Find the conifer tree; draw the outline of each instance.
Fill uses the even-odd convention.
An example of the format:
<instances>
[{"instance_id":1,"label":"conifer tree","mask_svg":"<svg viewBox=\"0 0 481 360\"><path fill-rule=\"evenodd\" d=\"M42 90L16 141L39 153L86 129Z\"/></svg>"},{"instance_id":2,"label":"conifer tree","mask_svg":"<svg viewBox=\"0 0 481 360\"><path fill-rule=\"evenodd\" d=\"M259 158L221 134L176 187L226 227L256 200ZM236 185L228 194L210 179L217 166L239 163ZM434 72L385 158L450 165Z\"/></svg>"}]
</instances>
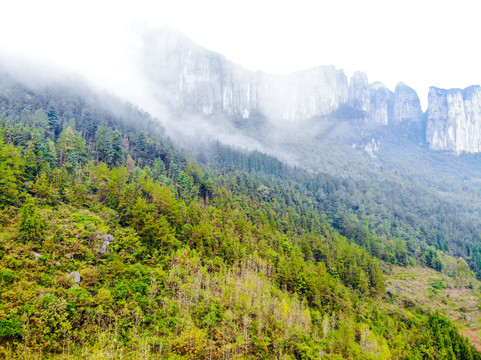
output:
<instances>
[{"instance_id":1,"label":"conifer tree","mask_svg":"<svg viewBox=\"0 0 481 360\"><path fill-rule=\"evenodd\" d=\"M20 242L25 243L32 241L38 242L42 240L43 225L33 200L29 199L24 205L22 209L20 224L19 229L19 236L18 238Z\"/></svg>"}]
</instances>

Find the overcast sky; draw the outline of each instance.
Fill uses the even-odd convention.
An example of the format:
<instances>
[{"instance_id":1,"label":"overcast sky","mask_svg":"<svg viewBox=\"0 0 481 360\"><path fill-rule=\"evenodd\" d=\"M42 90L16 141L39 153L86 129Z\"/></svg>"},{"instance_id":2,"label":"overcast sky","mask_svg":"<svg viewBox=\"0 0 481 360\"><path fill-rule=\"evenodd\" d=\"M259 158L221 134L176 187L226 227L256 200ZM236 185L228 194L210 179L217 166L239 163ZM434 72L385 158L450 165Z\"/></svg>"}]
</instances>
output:
<instances>
[{"instance_id":1,"label":"overcast sky","mask_svg":"<svg viewBox=\"0 0 481 360\"><path fill-rule=\"evenodd\" d=\"M275 73L285 73L319 65L333 65L344 70L349 77L355 70L366 71L370 82L381 81L392 90L400 80L418 91L424 107L427 101L427 90L430 85L447 88L456 87L463 88L473 84L481 84L481 64L479 6L476 1L411 0L395 1L384 0L276 1L248 0L237 1L219 0L118 1L22 0L1 0L0 50L6 53L21 55L43 62L53 62L68 69L72 68L106 83L120 85L126 69L125 50L129 48L134 38L129 35L145 24L152 26L168 25L182 32L203 46L223 54L229 59L252 70L262 70Z\"/></svg>"}]
</instances>

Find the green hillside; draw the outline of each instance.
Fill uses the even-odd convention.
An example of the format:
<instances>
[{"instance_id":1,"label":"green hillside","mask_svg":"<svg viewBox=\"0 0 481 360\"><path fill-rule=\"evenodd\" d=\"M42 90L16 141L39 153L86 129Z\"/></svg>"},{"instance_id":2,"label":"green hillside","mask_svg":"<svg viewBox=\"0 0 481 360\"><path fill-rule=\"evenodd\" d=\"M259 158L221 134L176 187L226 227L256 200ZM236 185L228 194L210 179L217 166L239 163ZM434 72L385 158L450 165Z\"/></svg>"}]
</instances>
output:
<instances>
[{"instance_id":1,"label":"green hillside","mask_svg":"<svg viewBox=\"0 0 481 360\"><path fill-rule=\"evenodd\" d=\"M394 214L384 198L368 197L373 188L369 183L291 168L266 155L218 147L196 163L164 136L155 119L129 106L113 101L107 108L101 98L80 96L71 89L51 87L38 92L6 79L0 97L0 356L10 359L150 359L169 358L210 359L215 358L312 359L481 359L481 355L459 334L453 322L436 310L399 302L386 291L385 272L394 264L405 266L416 263L444 271L464 287L474 285L473 275L466 262L451 257L442 246L422 236L414 237L418 225ZM380 210L352 211L360 203L373 204L378 200ZM378 227L381 210L386 211L383 232Z\"/></svg>"}]
</instances>

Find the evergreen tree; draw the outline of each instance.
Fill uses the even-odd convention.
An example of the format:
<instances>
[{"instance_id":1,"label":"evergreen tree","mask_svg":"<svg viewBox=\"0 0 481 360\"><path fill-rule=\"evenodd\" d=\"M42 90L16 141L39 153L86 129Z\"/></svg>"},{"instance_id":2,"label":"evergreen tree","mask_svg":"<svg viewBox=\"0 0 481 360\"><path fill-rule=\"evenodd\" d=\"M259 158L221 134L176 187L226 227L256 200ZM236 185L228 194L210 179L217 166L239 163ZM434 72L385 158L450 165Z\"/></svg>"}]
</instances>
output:
<instances>
[{"instance_id":1,"label":"evergreen tree","mask_svg":"<svg viewBox=\"0 0 481 360\"><path fill-rule=\"evenodd\" d=\"M56 105L50 104L48 107L47 112L48 122L50 131L51 131L54 136L54 138L56 138L59 132L60 128L60 120Z\"/></svg>"},{"instance_id":2,"label":"evergreen tree","mask_svg":"<svg viewBox=\"0 0 481 360\"><path fill-rule=\"evenodd\" d=\"M23 243L32 242L40 243L42 240L43 228L43 224L38 213L36 206L33 199L29 199L22 208L19 230L19 241Z\"/></svg>"}]
</instances>

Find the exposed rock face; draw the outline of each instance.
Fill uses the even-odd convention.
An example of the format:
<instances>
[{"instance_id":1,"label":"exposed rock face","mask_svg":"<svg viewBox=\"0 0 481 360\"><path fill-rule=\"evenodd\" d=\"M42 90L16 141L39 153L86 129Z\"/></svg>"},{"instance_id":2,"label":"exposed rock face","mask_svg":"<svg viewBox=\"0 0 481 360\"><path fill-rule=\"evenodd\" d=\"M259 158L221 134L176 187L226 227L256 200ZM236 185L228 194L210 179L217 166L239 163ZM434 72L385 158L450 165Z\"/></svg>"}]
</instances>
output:
<instances>
[{"instance_id":1,"label":"exposed rock face","mask_svg":"<svg viewBox=\"0 0 481 360\"><path fill-rule=\"evenodd\" d=\"M416 92L411 88L403 83L399 83L396 87L394 95L394 105L392 123L395 125L404 124L408 124L412 125L421 123L423 117L423 113L421 107L419 98Z\"/></svg>"},{"instance_id":2,"label":"exposed rock face","mask_svg":"<svg viewBox=\"0 0 481 360\"><path fill-rule=\"evenodd\" d=\"M454 151L457 155L463 152L474 153L481 152L481 86L472 86L463 90L459 89L452 89L446 90L433 87L430 88L428 99L428 120L426 134L426 139L429 145L430 149L435 150Z\"/></svg>"},{"instance_id":3,"label":"exposed rock face","mask_svg":"<svg viewBox=\"0 0 481 360\"><path fill-rule=\"evenodd\" d=\"M109 254L108 247L113 241L113 237L112 235L99 232L96 237L97 241L97 251L102 254Z\"/></svg>"},{"instance_id":4,"label":"exposed rock face","mask_svg":"<svg viewBox=\"0 0 481 360\"><path fill-rule=\"evenodd\" d=\"M350 80L349 87L349 93L348 104L354 108L368 112L370 111L370 100L371 96L370 91L368 79L366 74L361 72L355 72Z\"/></svg>"},{"instance_id":5,"label":"exposed rock face","mask_svg":"<svg viewBox=\"0 0 481 360\"><path fill-rule=\"evenodd\" d=\"M370 85L370 100L369 123L372 125L382 125L387 126L389 122L392 117L392 112L394 101L394 97L393 93L382 84L377 82Z\"/></svg>"},{"instance_id":6,"label":"exposed rock face","mask_svg":"<svg viewBox=\"0 0 481 360\"><path fill-rule=\"evenodd\" d=\"M364 148L364 149L372 158L376 158L376 154L380 149L380 142L379 140L371 139L371 140Z\"/></svg>"},{"instance_id":7,"label":"exposed rock face","mask_svg":"<svg viewBox=\"0 0 481 360\"><path fill-rule=\"evenodd\" d=\"M274 125L289 122L295 124L307 119L330 114L348 114L352 119L365 121L356 123L365 125L367 132L391 125L403 125L402 131L409 127L407 134L425 139L432 150L452 151L458 154L464 152L481 152L481 90L479 85L462 90L458 89L446 90L431 88L429 94L428 123L424 131L424 117L418 96L413 89L401 83L397 85L394 93L380 83L369 84L366 74L357 71L349 81L342 70L338 70L333 66L322 66L286 75L277 75L250 71L229 61L223 56L199 46L181 34L165 28L145 35L141 44L143 66L149 86L157 99L163 99L163 103L180 118L185 114L200 115L217 121L226 118L236 124L245 120L248 125L260 119ZM108 251L104 247L100 252Z\"/></svg>"},{"instance_id":8,"label":"exposed rock face","mask_svg":"<svg viewBox=\"0 0 481 360\"><path fill-rule=\"evenodd\" d=\"M273 75L260 72L252 72L230 62L221 55L202 48L180 34L167 29L149 34L146 40L144 63L149 78L166 90L171 106L207 115L223 114L246 119L254 112L260 112L273 120L293 121L331 112L347 101L348 93L347 79L342 70L336 70L334 66L317 67L283 76Z\"/></svg>"},{"instance_id":9,"label":"exposed rock face","mask_svg":"<svg viewBox=\"0 0 481 360\"><path fill-rule=\"evenodd\" d=\"M67 279L73 282L73 287L78 287L81 281L81 275L79 272L75 271L67 275Z\"/></svg>"},{"instance_id":10,"label":"exposed rock face","mask_svg":"<svg viewBox=\"0 0 481 360\"><path fill-rule=\"evenodd\" d=\"M424 130L424 117L418 96L413 89L401 83L397 85L394 93L380 83L369 84L366 74L357 71L349 81L344 73L333 66L322 66L285 75L277 75L250 71L227 60L224 56L203 48L177 32L167 29L146 33L142 43L143 65L147 80L157 99L163 99L165 105L180 118L185 114L199 115L213 120L217 124L222 124L221 119L226 119L238 124L244 120L249 125L260 119L268 124L263 131L270 131L269 126L289 122L295 126L296 122L331 114L347 114L367 128L367 132L391 125L401 125L409 127L408 135L425 138L432 150L452 151L458 154L464 152L481 152L481 90L478 85L464 90L457 89L447 90L430 88L427 130ZM100 252L108 251L105 246Z\"/></svg>"},{"instance_id":11,"label":"exposed rock face","mask_svg":"<svg viewBox=\"0 0 481 360\"><path fill-rule=\"evenodd\" d=\"M143 64L148 77L160 97L167 98L170 107L208 116L223 114L238 119L248 119L255 115L261 114L274 123L281 121L293 122L331 113L343 105L347 105L355 109L364 111L369 124L387 125L391 119L394 100L394 94L378 82L369 86L367 76L363 73L357 72L352 76L350 83L342 70L338 70L333 66L321 66L285 75L276 75L259 72L252 72L228 61L221 55L202 48L182 35L167 29L163 29L145 36Z\"/></svg>"}]
</instances>

